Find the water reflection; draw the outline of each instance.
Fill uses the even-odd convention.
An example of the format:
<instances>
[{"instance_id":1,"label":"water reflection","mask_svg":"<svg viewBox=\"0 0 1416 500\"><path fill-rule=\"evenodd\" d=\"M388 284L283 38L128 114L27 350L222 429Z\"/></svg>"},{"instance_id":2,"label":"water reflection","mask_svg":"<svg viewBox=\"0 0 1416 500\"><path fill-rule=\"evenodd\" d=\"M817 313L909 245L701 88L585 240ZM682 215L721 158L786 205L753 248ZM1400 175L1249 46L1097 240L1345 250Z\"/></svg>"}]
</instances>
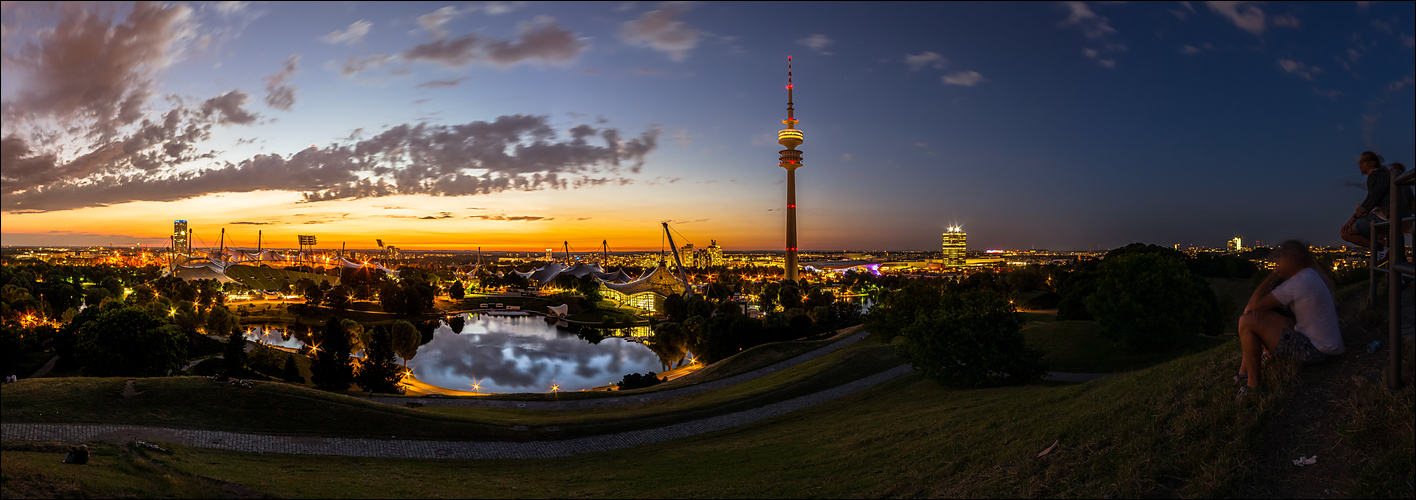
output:
<instances>
[{"instance_id":1,"label":"water reflection","mask_svg":"<svg viewBox=\"0 0 1416 500\"><path fill-rule=\"evenodd\" d=\"M456 334L445 324L438 327L432 341L421 347L409 366L419 380L439 387L467 390L476 382L483 392L547 392L552 385L558 385L562 391L573 391L613 384L629 373L661 370L659 357L645 346L618 338L606 338L594 345L571 333L558 330L541 318L528 316L508 317L477 315L466 319L462 333Z\"/></svg>"},{"instance_id":2,"label":"water reflection","mask_svg":"<svg viewBox=\"0 0 1416 500\"><path fill-rule=\"evenodd\" d=\"M562 391L575 391L613 384L629 373L661 372L664 368L659 357L645 345L616 337L606 337L593 344L568 330L561 330L537 316L518 316L462 315L463 323L460 335L446 323L439 324L431 341L421 347L408 366L419 380L434 386L457 390L471 390L475 382L483 393L514 392L548 392L553 384ZM249 327L246 338L268 344L299 349L304 345L297 332L271 325ZM646 327L593 333L639 336L649 334ZM586 338L593 339L599 336L587 333Z\"/></svg>"}]
</instances>

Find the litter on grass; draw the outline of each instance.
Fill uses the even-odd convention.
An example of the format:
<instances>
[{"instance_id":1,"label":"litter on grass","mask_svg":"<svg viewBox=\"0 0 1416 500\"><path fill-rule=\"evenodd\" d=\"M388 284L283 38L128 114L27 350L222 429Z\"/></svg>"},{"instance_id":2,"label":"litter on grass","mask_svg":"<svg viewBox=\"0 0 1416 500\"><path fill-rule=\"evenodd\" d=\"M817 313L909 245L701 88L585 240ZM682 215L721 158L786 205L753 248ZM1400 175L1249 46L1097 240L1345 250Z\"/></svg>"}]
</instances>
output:
<instances>
[{"instance_id":1,"label":"litter on grass","mask_svg":"<svg viewBox=\"0 0 1416 500\"><path fill-rule=\"evenodd\" d=\"M1315 464L1317 461L1318 456L1316 455L1310 457L1303 457L1301 456L1297 459L1293 460L1294 465L1299 466L1303 466Z\"/></svg>"}]
</instances>

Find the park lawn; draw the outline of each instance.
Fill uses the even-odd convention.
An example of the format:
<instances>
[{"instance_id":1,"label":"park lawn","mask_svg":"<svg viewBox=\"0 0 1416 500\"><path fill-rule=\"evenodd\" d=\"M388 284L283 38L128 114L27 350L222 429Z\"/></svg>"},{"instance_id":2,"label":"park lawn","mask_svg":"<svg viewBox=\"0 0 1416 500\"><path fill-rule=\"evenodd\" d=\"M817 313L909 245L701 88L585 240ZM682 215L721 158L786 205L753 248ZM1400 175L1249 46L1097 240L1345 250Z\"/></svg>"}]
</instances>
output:
<instances>
[{"instance_id":1,"label":"park lawn","mask_svg":"<svg viewBox=\"0 0 1416 500\"><path fill-rule=\"evenodd\" d=\"M427 407L417 410L277 382L257 382L254 389L242 389L196 377L138 379L134 385L139 394L129 399L122 396L125 378L79 378L26 380L6 386L0 397L0 418L7 422L62 423L108 423L266 433L338 436L474 440L561 439L659 426L752 408L832 388L897 366L892 347L875 344L854 346L753 381L687 396L638 405L568 411L534 411L485 408ZM536 428L527 431L512 431L517 424L533 427L560 425L559 432Z\"/></svg>"},{"instance_id":2,"label":"park lawn","mask_svg":"<svg viewBox=\"0 0 1416 500\"><path fill-rule=\"evenodd\" d=\"M1205 278L1219 299L1220 304L1226 315L1226 325L1224 332L1230 334L1237 334L1238 320L1246 306L1253 290L1253 285L1250 279L1236 278Z\"/></svg>"},{"instance_id":3,"label":"park lawn","mask_svg":"<svg viewBox=\"0 0 1416 500\"><path fill-rule=\"evenodd\" d=\"M1082 373L1108 373L1130 371L1151 366L1221 345L1233 337L1190 336L1178 345L1163 351L1148 353L1128 353L1118 348L1109 340L1100 336L1098 322L1078 320L1055 321L1055 314L1048 318L1037 313L1030 313L1030 322L1021 330L1029 347L1045 351L1044 359L1050 371Z\"/></svg>"},{"instance_id":4,"label":"park lawn","mask_svg":"<svg viewBox=\"0 0 1416 500\"><path fill-rule=\"evenodd\" d=\"M241 485L254 492L279 497L930 497L1208 497L1241 495L1240 485L1257 472L1249 448L1264 423L1286 398L1298 368L1282 363L1265 373L1268 389L1252 401L1236 403L1226 379L1237 369L1238 353L1222 346L1139 371L1078 385L1045 385L969 390L949 389L911 374L813 408L728 430L624 450L545 460L425 460L254 454L173 446L174 455L148 454L176 470ZM1036 456L1055 442L1059 445L1045 457Z\"/></svg>"},{"instance_id":5,"label":"park lawn","mask_svg":"<svg viewBox=\"0 0 1416 500\"><path fill-rule=\"evenodd\" d=\"M0 466L3 470L3 483L0 487L0 498L203 498L226 497L231 495L207 481L179 474L172 475L164 471L161 467L110 444L90 444L91 462L82 466L61 463L68 448L64 445L49 443L6 443L0 456Z\"/></svg>"}]
</instances>

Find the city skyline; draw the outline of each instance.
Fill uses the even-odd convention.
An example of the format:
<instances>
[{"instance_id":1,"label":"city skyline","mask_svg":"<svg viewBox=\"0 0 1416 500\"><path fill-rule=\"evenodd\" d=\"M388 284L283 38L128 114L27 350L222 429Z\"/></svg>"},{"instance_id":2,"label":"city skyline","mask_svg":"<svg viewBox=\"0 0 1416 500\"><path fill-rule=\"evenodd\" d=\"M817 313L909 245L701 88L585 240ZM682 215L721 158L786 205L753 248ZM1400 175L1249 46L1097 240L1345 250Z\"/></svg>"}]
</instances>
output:
<instances>
[{"instance_id":1,"label":"city skyline","mask_svg":"<svg viewBox=\"0 0 1416 500\"><path fill-rule=\"evenodd\" d=\"M1337 229L1361 197L1356 155L1367 148L1410 166L1415 157L1411 4L943 4L344 4L255 4L224 2L161 6L4 4L4 234L5 245L166 244L173 219L188 220L199 238L213 241L222 226L237 240L293 241L298 233L370 248L376 238L405 249L541 250L568 241L631 250L653 249L664 219L699 245L717 239L727 250L781 250L786 206L782 174L767 162L780 116L781 60L792 54L813 137L812 161L798 187L802 251L843 249L930 250L948 227L965 226L972 248L1112 249L1132 242L1216 246L1233 237L1274 242L1297 237L1322 245L1338 244ZM69 78L99 59L104 70L82 85ZM804 21L782 31L767 24L790 13ZM137 35L122 44L103 38L112 27ZM439 137L466 140L455 148Z\"/></svg>"}]
</instances>

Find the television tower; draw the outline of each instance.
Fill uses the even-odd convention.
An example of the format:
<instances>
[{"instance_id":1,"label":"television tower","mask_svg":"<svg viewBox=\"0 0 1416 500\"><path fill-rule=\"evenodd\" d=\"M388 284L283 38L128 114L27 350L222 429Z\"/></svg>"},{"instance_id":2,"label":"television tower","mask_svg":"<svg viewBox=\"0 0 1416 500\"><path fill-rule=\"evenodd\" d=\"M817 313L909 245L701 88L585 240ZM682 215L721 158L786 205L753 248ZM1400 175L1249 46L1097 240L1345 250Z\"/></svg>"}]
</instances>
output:
<instances>
[{"instance_id":1,"label":"television tower","mask_svg":"<svg viewBox=\"0 0 1416 500\"><path fill-rule=\"evenodd\" d=\"M798 280L797 255L796 213L797 207L795 197L795 170L801 166L801 152L795 149L804 142L804 134L794 126L799 121L794 118L792 73L791 68L791 56L788 56L789 67L787 88L788 92L787 119L782 121L787 127L779 132L779 143L788 149L780 151L779 165L787 170L787 204L786 211L787 223L785 269L785 278L794 281Z\"/></svg>"}]
</instances>

